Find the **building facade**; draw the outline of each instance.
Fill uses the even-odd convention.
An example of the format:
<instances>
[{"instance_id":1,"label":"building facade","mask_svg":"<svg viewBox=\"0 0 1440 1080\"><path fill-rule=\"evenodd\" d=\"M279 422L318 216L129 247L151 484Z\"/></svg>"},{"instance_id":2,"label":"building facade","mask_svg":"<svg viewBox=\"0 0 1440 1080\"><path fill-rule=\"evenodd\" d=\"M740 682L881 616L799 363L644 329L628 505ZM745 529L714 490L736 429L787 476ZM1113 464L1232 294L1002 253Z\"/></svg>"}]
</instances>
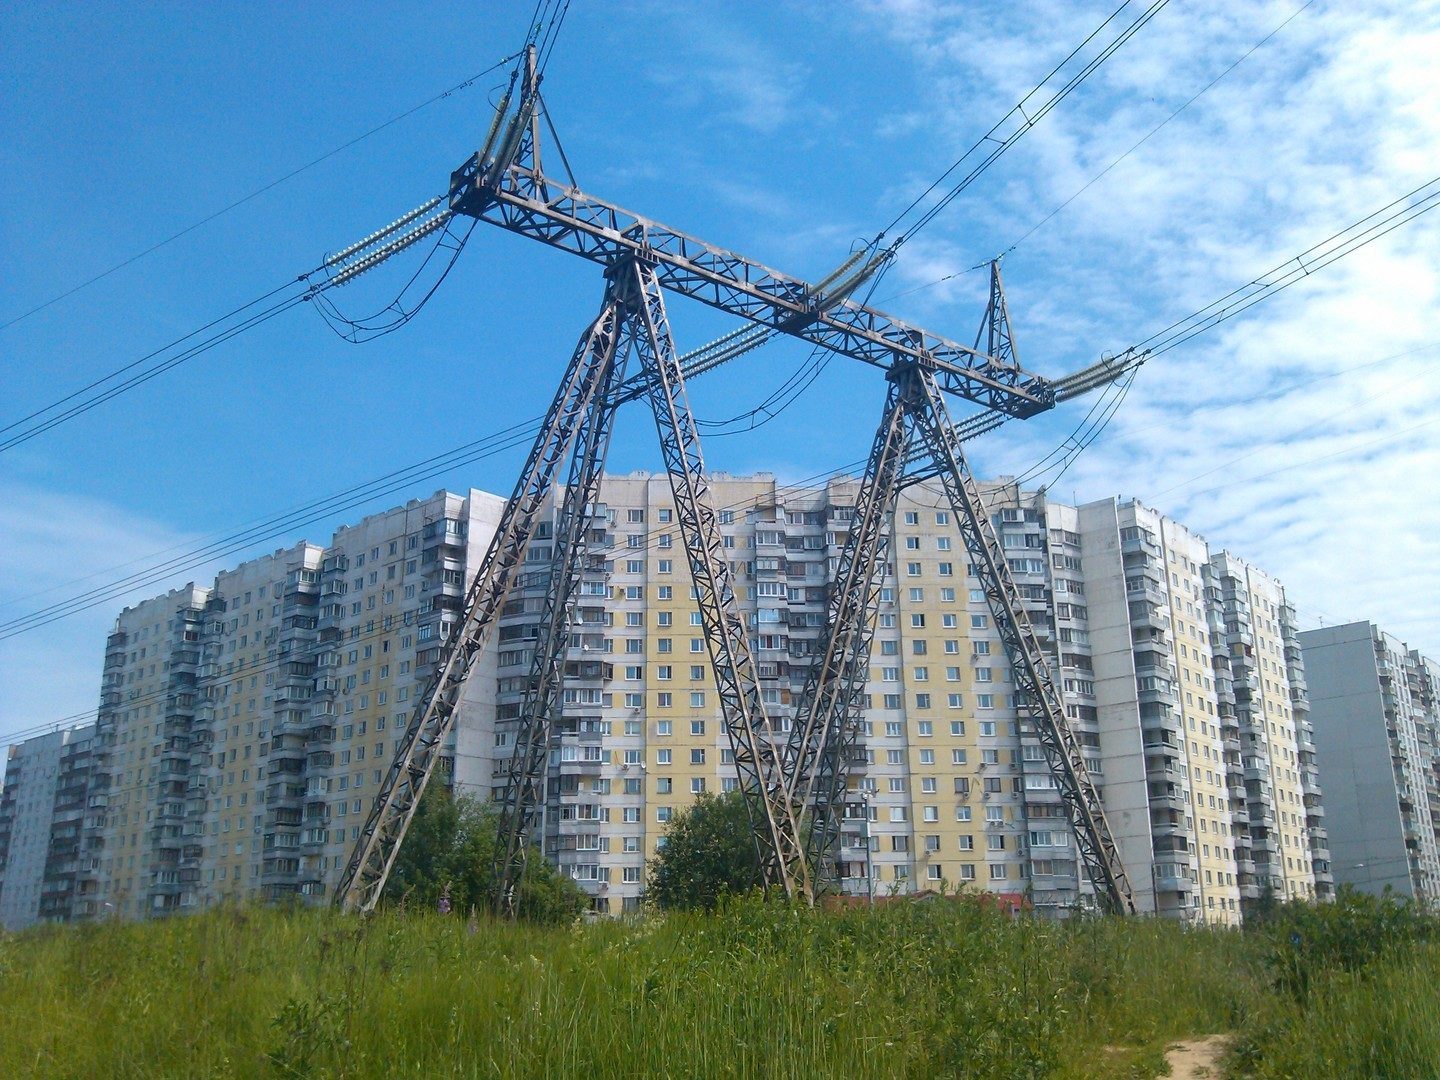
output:
<instances>
[{"instance_id":1,"label":"building facade","mask_svg":"<svg viewBox=\"0 0 1440 1080\"><path fill-rule=\"evenodd\" d=\"M94 728L88 725L41 735L10 747L0 805L0 925L13 931L40 922L64 922L73 917L76 882L82 859L83 829L90 794Z\"/></svg>"},{"instance_id":2,"label":"building facade","mask_svg":"<svg viewBox=\"0 0 1440 1080\"><path fill-rule=\"evenodd\" d=\"M251 897L324 899L338 878L418 691L434 664L504 504L495 495L440 493L338 530L327 547L302 543L223 572L210 587L188 586L122 611L107 646L77 912L92 917L162 914Z\"/></svg>"},{"instance_id":3,"label":"building facade","mask_svg":"<svg viewBox=\"0 0 1440 1080\"><path fill-rule=\"evenodd\" d=\"M326 547L302 543L124 610L109 641L75 881L76 914L142 916L255 897L323 902L332 892L390 759L491 538L504 501L474 491L436 494L338 530ZM1141 503L1107 500L1076 507L999 482L983 490L1029 619L1054 667L1068 717L1099 788L1143 911L1234 924L1263 884L1289 897L1324 893L1316 877L1323 814L1302 707L1303 671L1278 584ZM966 888L1002 893L1056 915L1094 902L1037 735L1021 712L999 634L943 493L922 483L904 490L890 522L862 725L844 807L838 864L843 889L860 895ZM646 868L672 819L700 795L737 784L667 476L642 472L607 476L589 515L539 828L546 854L583 886L598 911L619 912L641 903ZM859 490L853 476L796 488L767 475L712 475L709 484L775 740L786 739L811 660L823 645L827 602ZM482 668L467 684L441 770L457 790L498 797L520 717L552 561L558 506L552 505L534 534Z\"/></svg>"},{"instance_id":4,"label":"building facade","mask_svg":"<svg viewBox=\"0 0 1440 1080\"><path fill-rule=\"evenodd\" d=\"M1299 633L1298 642L1309 673L1310 712L1319 768L1324 778L1334 881L1377 894L1387 888L1430 906L1440 905L1440 737L1440 666L1369 622L1357 622Z\"/></svg>"}]
</instances>

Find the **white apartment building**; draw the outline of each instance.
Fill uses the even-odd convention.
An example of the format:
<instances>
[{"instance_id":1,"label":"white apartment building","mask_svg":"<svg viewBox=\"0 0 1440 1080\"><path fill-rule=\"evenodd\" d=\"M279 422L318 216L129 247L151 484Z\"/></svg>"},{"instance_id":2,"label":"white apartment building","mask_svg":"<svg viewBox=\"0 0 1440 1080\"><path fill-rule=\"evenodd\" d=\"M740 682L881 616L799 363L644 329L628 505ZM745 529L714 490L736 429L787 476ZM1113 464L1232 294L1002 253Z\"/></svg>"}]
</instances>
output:
<instances>
[{"instance_id":1,"label":"white apartment building","mask_svg":"<svg viewBox=\"0 0 1440 1080\"><path fill-rule=\"evenodd\" d=\"M94 727L87 725L37 736L9 748L0 807L0 926L14 931L42 921L66 921L71 917L76 875L81 857L82 829L88 795Z\"/></svg>"},{"instance_id":2,"label":"white apartment building","mask_svg":"<svg viewBox=\"0 0 1440 1080\"><path fill-rule=\"evenodd\" d=\"M142 915L252 896L328 898L495 527L503 500L477 491L435 494L337 531L327 547L301 543L122 612L108 654L80 912ZM1143 909L1186 919L1238 922L1257 837L1289 896L1312 889L1318 793L1305 785L1304 728L1292 707L1301 665L1286 654L1279 587L1226 554L1213 561L1203 539L1139 503L1110 500L1074 507L999 482L984 490L1026 610L1051 660ZM1091 901L1060 800L1034 732L1016 710L1008 661L951 512L938 489L922 484L904 490L890 525L864 717L844 812L838 866L846 892L985 889L1057 914ZM545 852L589 892L597 911L617 912L641 903L646 868L673 817L700 793L727 790L736 782L667 476L643 472L606 477L589 517L540 825ZM725 550L753 640L764 702L777 739L785 739L809 665L825 634L826 604L858 492L853 476L792 488L765 474L709 478ZM535 533L481 671L467 685L442 770L458 789L497 796L514 742L551 565L556 506ZM1247 788L1223 586L1227 580L1236 622L1239 583L1265 597L1263 625L1245 627L1267 663L1254 698L1256 748L1270 756L1265 780Z\"/></svg>"}]
</instances>

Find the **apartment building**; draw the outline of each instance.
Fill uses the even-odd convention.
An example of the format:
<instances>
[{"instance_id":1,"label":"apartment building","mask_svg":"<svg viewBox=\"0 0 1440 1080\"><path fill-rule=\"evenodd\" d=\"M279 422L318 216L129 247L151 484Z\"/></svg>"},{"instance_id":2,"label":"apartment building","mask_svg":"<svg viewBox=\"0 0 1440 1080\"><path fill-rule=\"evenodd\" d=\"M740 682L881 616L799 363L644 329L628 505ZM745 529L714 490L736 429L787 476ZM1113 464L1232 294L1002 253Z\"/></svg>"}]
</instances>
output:
<instances>
[{"instance_id":1,"label":"apartment building","mask_svg":"<svg viewBox=\"0 0 1440 1080\"><path fill-rule=\"evenodd\" d=\"M231 898L328 898L492 534L504 501L477 491L435 494L338 530L326 547L301 543L123 611L109 642L76 901L78 913L140 915L207 906ZM1104 799L1142 909L1174 917L1235 923L1260 882L1247 877L1258 838L1285 895L1308 895L1313 886L1320 805L1303 713L1303 672L1279 586L1228 554L1213 558L1201 537L1139 503L1108 500L1074 507L1002 482L983 489L1027 614L1055 668L1067 712ZM843 814L838 865L845 891L859 894L964 887L1002 893L1058 915L1093 899L1037 735L1017 709L1007 657L949 507L939 490L923 483L904 490L890 524L863 722ZM673 817L701 793L729 790L737 783L667 476L644 472L606 477L588 519L539 826L546 854L583 886L599 911L617 912L640 904L646 868ZM776 741L786 739L810 663L823 642L827 600L859 489L853 476L795 488L764 474L711 477L711 492ZM553 503L534 535L482 669L466 687L442 768L450 784L485 797L499 795L525 695L551 565L558 506ZM1241 710L1234 669L1258 664L1261 676ZM1242 722L1252 725L1254 748L1241 746Z\"/></svg>"},{"instance_id":2,"label":"apartment building","mask_svg":"<svg viewBox=\"0 0 1440 1080\"><path fill-rule=\"evenodd\" d=\"M324 899L334 886L419 691L438 659L439 645L454 623L504 503L495 495L439 493L338 530L326 548L304 542L221 573L210 587L187 586L122 611L107 645L77 911L87 916L164 914L246 897Z\"/></svg>"},{"instance_id":3,"label":"apartment building","mask_svg":"<svg viewBox=\"0 0 1440 1080\"><path fill-rule=\"evenodd\" d=\"M1356 622L1302 632L1297 637L1310 682L1310 713L1319 767L1325 781L1334 882L1377 893L1387 888L1428 905L1440 904L1440 735L1440 666L1369 622Z\"/></svg>"},{"instance_id":4,"label":"apartment building","mask_svg":"<svg viewBox=\"0 0 1440 1080\"><path fill-rule=\"evenodd\" d=\"M1298 643L1295 613L1277 580L1225 551L1211 557L1211 589L1218 591L1233 688L1240 752L1238 764L1231 755L1229 777L1236 814L1235 838L1243 901L1247 909L1267 897L1290 899L1331 895L1333 886L1313 733L1309 717L1308 686Z\"/></svg>"},{"instance_id":5,"label":"apartment building","mask_svg":"<svg viewBox=\"0 0 1440 1080\"><path fill-rule=\"evenodd\" d=\"M89 794L94 728L87 725L37 736L9 748L3 793L0 797L0 926L14 931L39 922L67 921L72 917L75 885L81 857L82 831Z\"/></svg>"},{"instance_id":6,"label":"apartment building","mask_svg":"<svg viewBox=\"0 0 1440 1080\"><path fill-rule=\"evenodd\" d=\"M904 891L965 885L1020 894L1030 881L1022 756L1004 657L949 513L934 492L916 488L902 498L894 520L873 651L867 713L842 836L840 867L847 891ZM646 860L654 855L669 821L700 793L728 790L736 783L668 481L662 473L607 477L586 529L586 549L542 821L546 852L592 893L597 910L618 911L640 903ZM858 484L842 477L816 488L788 488L762 473L752 477L711 476L710 487L741 608L753 631L762 697L777 740L786 738L810 659L822 645L827 589L843 547ZM490 793L499 794L528 675L551 551L553 521L533 539L528 561L538 568L521 579L498 632L496 717L489 757ZM1048 821L1044 842L1068 854L1067 826Z\"/></svg>"}]
</instances>

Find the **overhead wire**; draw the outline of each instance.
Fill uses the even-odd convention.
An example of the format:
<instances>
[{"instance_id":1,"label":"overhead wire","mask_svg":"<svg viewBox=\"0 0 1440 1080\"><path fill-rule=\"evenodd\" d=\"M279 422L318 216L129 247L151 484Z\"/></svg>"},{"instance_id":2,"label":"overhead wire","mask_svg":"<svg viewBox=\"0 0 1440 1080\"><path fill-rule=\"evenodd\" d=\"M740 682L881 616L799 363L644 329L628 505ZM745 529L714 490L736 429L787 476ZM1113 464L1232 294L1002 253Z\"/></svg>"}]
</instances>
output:
<instances>
[{"instance_id":1,"label":"overhead wire","mask_svg":"<svg viewBox=\"0 0 1440 1080\"><path fill-rule=\"evenodd\" d=\"M872 282L871 290L873 293L874 285ZM1109 415L1113 415L1113 409L1109 414ZM1103 426L1102 424L1100 429L1103 430ZM1107 415L1106 422L1108 422L1108 417ZM1093 65L1091 69L1092 71L1093 69ZM1088 442L1085 444L1088 445ZM103 602L105 601L100 601ZM1092 36L1093 38L1093 35ZM1073 80L1072 81L1073 83Z\"/></svg>"},{"instance_id":2,"label":"overhead wire","mask_svg":"<svg viewBox=\"0 0 1440 1080\"><path fill-rule=\"evenodd\" d=\"M1018 239L1003 249L1000 257L1011 254L1115 168L1239 67L1246 60L1278 34L1317 0L1307 0L1305 2L1157 124L1149 129L1142 137L1036 222ZM989 259L885 297L878 302L884 303L927 290L941 284L987 268L991 264Z\"/></svg>"},{"instance_id":3,"label":"overhead wire","mask_svg":"<svg viewBox=\"0 0 1440 1080\"><path fill-rule=\"evenodd\" d=\"M940 184L986 143L996 144L980 163L921 213L918 219L905 227L895 245L902 244L924 227L967 188L990 164L1037 124L1087 79L1168 4L1170 0L1156 0L1046 100L1028 110L1027 104L1130 4L1126 0L1008 113L889 224L883 233L892 232L937 189ZM1018 116L1021 122L1010 132L1002 137L997 137L1004 126Z\"/></svg>"},{"instance_id":4,"label":"overhead wire","mask_svg":"<svg viewBox=\"0 0 1440 1080\"><path fill-rule=\"evenodd\" d=\"M1202 308L1127 348L1114 368L1114 378L1123 380L1126 393L1142 365L1295 285L1309 276L1427 213L1440 204L1440 176L1435 177L1354 222ZM1112 408L1100 424L1089 429L1065 454L1060 476L1103 433L1116 412ZM986 431L996 429L1010 418L998 413L979 414L973 427ZM1066 378L1072 379L1103 368L1103 362ZM1066 380L1057 380L1057 387L1063 394ZM1106 378L1100 385L1110 385L1113 379Z\"/></svg>"},{"instance_id":5,"label":"overhead wire","mask_svg":"<svg viewBox=\"0 0 1440 1080\"><path fill-rule=\"evenodd\" d=\"M501 57L497 62L374 127L256 189L201 219L84 281L0 324L2 331L73 295L178 240L213 221L426 108L472 86L480 79L516 59L516 54Z\"/></svg>"},{"instance_id":6,"label":"overhead wire","mask_svg":"<svg viewBox=\"0 0 1440 1080\"><path fill-rule=\"evenodd\" d=\"M1254 283L1235 290L1186 319L1178 320L1140 344L1154 343L1147 356L1158 355L1238 312L1232 310L1235 296L1241 297L1247 307L1278 293L1310 273L1370 243L1431 208L1440 200L1440 178L1436 178L1334 234L1297 257L1280 264L1277 271L1294 263L1305 269L1304 273L1286 280L1277 279L1252 291L1255 286L1275 276L1275 272L1261 277ZM1105 410L1100 421L1076 430L1070 449L1061 459L1062 472L1104 432L1118 407L1118 402ZM1408 217L1388 212L1394 207L1432 188L1437 189L1406 210ZM988 429L998 426L1006 419L1000 414L983 415ZM1137 365L1126 376L1126 393ZM1314 261L1306 263L1304 257L1319 252ZM1363 226L1363 230L1354 236L1349 235Z\"/></svg>"}]
</instances>

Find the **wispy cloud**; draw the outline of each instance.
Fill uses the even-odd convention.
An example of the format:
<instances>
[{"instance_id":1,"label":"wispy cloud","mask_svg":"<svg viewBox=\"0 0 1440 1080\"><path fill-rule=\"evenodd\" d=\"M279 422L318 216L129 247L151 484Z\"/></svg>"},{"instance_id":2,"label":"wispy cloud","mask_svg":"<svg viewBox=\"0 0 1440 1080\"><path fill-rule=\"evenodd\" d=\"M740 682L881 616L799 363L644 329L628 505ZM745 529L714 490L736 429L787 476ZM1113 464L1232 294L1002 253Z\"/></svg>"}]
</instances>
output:
<instances>
[{"instance_id":1,"label":"wispy cloud","mask_svg":"<svg viewBox=\"0 0 1440 1080\"><path fill-rule=\"evenodd\" d=\"M1440 372L1434 350L1394 356L1440 341L1440 213L1386 238L1240 318L1147 366L1103 438L1071 466L1056 495L1084 500L1122 493L1149 501L1280 576L1312 619L1372 618L1434 653L1440 653L1440 616L1427 599L1440 593L1440 506L1433 493L1440 457ZM1057 374L1141 339L1440 172L1439 4L1315 4L1007 257L1023 358L1038 370ZM914 263L918 278L985 257L981 243L1019 237L1300 7L1290 3L1172 5L998 164L965 206L927 230L928 254ZM923 0L894 0L867 8L873 21L936 75L928 122L938 141L957 146L985 129L1102 16L1101 9L1051 5L986 15ZM1081 418L1082 404L1041 422L1011 425L976 449L983 469L1018 473L1048 452ZM921 289L908 301L922 318L949 298Z\"/></svg>"},{"instance_id":2,"label":"wispy cloud","mask_svg":"<svg viewBox=\"0 0 1440 1080\"><path fill-rule=\"evenodd\" d=\"M0 620L9 621L69 599L156 562L157 553L181 551L197 539L99 500L50 493L14 483L0 484L0 535L7 539L0 547ZM142 587L67 618L0 642L0 746L6 734L92 710L97 705L103 644L117 611L129 601L145 598L180 582L167 580L160 585ZM200 582L214 570L200 569L190 575Z\"/></svg>"}]
</instances>

